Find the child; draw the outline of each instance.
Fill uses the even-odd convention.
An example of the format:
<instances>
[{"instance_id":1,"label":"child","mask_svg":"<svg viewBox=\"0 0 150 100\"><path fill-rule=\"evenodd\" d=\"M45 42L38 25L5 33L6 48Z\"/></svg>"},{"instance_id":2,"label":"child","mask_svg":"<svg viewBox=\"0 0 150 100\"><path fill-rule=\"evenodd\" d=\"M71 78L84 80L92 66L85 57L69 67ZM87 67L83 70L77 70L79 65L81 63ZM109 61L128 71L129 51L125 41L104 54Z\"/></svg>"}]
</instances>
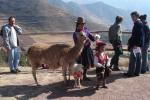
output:
<instances>
[{"instance_id":1,"label":"child","mask_svg":"<svg viewBox=\"0 0 150 100\"><path fill-rule=\"evenodd\" d=\"M94 59L94 63L96 67L96 71L97 83L96 89L98 90L99 89L100 81L102 81L102 88L107 88L107 86L105 86L106 82L106 77L108 77L110 75L111 71L111 69L107 66L110 66L110 60L108 56L105 52L105 49L106 43L105 43L101 41L97 41L96 46L96 53Z\"/></svg>"}]
</instances>

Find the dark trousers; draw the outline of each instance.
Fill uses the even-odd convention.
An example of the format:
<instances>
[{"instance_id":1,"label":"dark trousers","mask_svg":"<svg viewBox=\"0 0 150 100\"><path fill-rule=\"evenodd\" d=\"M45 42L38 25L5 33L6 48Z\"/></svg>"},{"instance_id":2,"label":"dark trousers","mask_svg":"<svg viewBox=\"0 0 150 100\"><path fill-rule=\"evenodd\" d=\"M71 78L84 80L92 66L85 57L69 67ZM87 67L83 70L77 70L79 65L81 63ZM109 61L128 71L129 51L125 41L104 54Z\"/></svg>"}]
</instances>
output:
<instances>
[{"instance_id":1,"label":"dark trousers","mask_svg":"<svg viewBox=\"0 0 150 100\"><path fill-rule=\"evenodd\" d=\"M110 65L111 67L114 66L113 68L116 69L120 68L118 66L120 53L119 55L118 50L118 45L112 44L114 51L114 56L112 57Z\"/></svg>"},{"instance_id":2,"label":"dark trousers","mask_svg":"<svg viewBox=\"0 0 150 100\"><path fill-rule=\"evenodd\" d=\"M129 62L129 68L127 73L130 75L139 75L141 71L141 53L137 53L135 54L134 55L133 50L131 50Z\"/></svg>"}]
</instances>

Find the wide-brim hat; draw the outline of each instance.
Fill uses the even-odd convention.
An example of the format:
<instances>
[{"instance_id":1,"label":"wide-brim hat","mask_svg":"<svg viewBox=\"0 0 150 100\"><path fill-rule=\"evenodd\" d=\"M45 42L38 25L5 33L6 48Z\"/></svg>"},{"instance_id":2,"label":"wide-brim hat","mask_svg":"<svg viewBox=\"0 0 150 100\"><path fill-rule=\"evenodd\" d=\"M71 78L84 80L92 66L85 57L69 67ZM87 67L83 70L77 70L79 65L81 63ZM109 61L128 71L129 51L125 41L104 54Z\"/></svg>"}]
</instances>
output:
<instances>
[{"instance_id":1,"label":"wide-brim hat","mask_svg":"<svg viewBox=\"0 0 150 100\"><path fill-rule=\"evenodd\" d=\"M98 47L106 45L106 43L102 41L97 41L96 44L97 48Z\"/></svg>"},{"instance_id":2,"label":"wide-brim hat","mask_svg":"<svg viewBox=\"0 0 150 100\"><path fill-rule=\"evenodd\" d=\"M83 17L78 17L76 22L75 20L75 23L81 24L85 24L86 23Z\"/></svg>"}]
</instances>

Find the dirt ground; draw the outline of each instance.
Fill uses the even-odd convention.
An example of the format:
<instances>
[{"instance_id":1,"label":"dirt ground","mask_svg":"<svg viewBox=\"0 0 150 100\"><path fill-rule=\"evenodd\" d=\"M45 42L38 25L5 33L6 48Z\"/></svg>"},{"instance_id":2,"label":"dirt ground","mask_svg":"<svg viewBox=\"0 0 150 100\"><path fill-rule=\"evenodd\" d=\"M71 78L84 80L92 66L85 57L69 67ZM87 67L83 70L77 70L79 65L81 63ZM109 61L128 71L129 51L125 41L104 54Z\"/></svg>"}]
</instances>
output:
<instances>
[{"instance_id":1,"label":"dirt ground","mask_svg":"<svg viewBox=\"0 0 150 100\"><path fill-rule=\"evenodd\" d=\"M61 70L52 71L44 70L39 70L37 75L39 83L43 86L39 87L35 86L33 78L31 74L31 68L29 67L25 67L21 68L22 72L18 74L13 74L9 73L9 69L6 67L0 67L0 100L51 100L149 100L150 96L150 84L149 86L150 80L150 75L149 73L138 77L128 78L123 77L123 72L125 72L126 68L121 68L122 71L117 72L113 72L111 76L107 79L107 83L108 89L101 89L97 91L95 89L95 81L96 81L95 77L95 73L94 69L89 70L88 76L90 77L91 81L87 82L82 82L83 87L81 89L73 88L74 81L72 80L70 81L68 86L65 86L62 81L63 81Z\"/></svg>"}]
</instances>

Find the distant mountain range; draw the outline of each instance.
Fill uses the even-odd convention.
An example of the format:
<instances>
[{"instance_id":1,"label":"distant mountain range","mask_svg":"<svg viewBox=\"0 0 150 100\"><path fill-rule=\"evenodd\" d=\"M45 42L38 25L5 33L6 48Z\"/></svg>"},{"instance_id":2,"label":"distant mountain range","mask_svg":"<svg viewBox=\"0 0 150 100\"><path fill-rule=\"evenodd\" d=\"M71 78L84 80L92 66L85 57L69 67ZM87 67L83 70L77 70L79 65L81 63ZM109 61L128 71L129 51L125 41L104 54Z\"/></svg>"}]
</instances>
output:
<instances>
[{"instance_id":1,"label":"distant mountain range","mask_svg":"<svg viewBox=\"0 0 150 100\"><path fill-rule=\"evenodd\" d=\"M67 3L61 0L49 0L49 4L52 6L54 6L58 8L60 8L66 11L75 16L82 16L86 18L86 19L94 22L100 24L106 24L104 25L108 26L114 23L115 17L118 15L120 15L124 17L124 20L123 25L126 29L130 29L132 26L132 25L130 17L130 11L128 11L121 9L113 7L102 2L99 2L91 4L78 4L74 2L69 2Z\"/></svg>"},{"instance_id":2,"label":"distant mountain range","mask_svg":"<svg viewBox=\"0 0 150 100\"><path fill-rule=\"evenodd\" d=\"M12 0L14 1L6 0L0 0L0 19L6 19L10 16L15 16L16 18L18 23L22 26L26 33L27 32L42 32L59 31L74 31L75 25L75 23L74 23L77 18L77 17L62 9L49 5L48 0ZM91 21L88 21L87 23L92 30L103 29L105 30L106 27L102 25L95 23ZM5 21L0 21L4 23L8 21L7 20Z\"/></svg>"}]
</instances>

